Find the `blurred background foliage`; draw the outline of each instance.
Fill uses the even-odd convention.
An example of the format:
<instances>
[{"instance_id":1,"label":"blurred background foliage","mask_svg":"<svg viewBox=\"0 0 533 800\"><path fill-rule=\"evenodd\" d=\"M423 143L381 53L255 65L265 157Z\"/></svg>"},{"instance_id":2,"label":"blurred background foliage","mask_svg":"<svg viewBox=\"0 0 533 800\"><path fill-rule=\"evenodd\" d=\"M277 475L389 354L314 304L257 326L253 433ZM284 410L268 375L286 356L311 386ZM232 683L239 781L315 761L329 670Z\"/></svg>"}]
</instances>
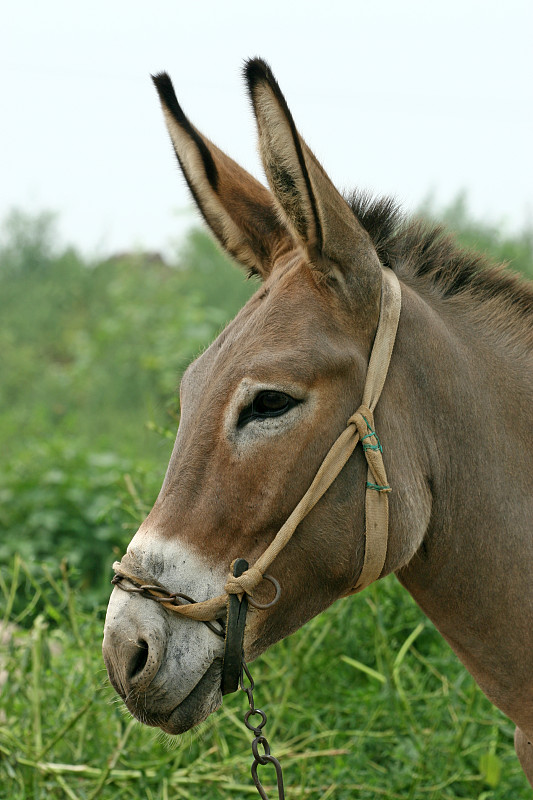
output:
<instances>
[{"instance_id":1,"label":"blurred background foliage","mask_svg":"<svg viewBox=\"0 0 533 800\"><path fill-rule=\"evenodd\" d=\"M125 254L92 264L71 248L59 248L55 234L53 215L46 213L32 218L16 210L4 223L0 248L0 447L3 457L0 466L0 562L7 564L16 551L32 561L67 559L79 571L90 596L102 598L114 552L122 549L158 492L179 417L177 386L179 373L211 341L254 291L255 285L234 268L205 233L193 230L170 265L155 254Z\"/></svg>"},{"instance_id":2,"label":"blurred background foliage","mask_svg":"<svg viewBox=\"0 0 533 800\"><path fill-rule=\"evenodd\" d=\"M229 699L220 717L189 739L190 766L184 766L183 750L171 751L147 731L127 725L102 683L99 643L113 560L119 556L158 494L179 419L177 385L180 373L236 313L257 287L228 261L204 231L192 230L178 252L164 260L157 254L133 253L92 260L58 242L53 214L28 215L15 210L3 223L0 242L0 596L5 601L4 620L9 634L0 653L0 785L9 786L7 797L192 797L209 784L211 797L249 797L246 758L228 756L243 738ZM488 703L407 594L390 578L370 590L364 601L342 602L268 653L257 667L268 697L283 711L284 739L293 791L288 796L305 798L348 797L385 797L484 798L529 797L525 781L512 752L512 725ZM456 231L459 241L533 278L533 228L513 233L471 219L464 196L440 212L429 200L420 211L424 217L438 218ZM290 700L289 689L296 684L308 701L303 708ZM6 663L10 681L1 680ZM316 676L329 674L327 682L316 681ZM384 768L391 756L396 768Z\"/></svg>"}]
</instances>

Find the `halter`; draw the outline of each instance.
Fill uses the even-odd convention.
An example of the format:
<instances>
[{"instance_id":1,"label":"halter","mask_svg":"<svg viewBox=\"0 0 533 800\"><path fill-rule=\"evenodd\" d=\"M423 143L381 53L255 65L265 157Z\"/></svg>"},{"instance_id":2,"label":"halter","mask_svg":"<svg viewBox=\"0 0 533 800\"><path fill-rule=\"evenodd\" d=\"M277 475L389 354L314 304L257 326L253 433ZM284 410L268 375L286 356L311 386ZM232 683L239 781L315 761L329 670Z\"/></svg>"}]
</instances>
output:
<instances>
[{"instance_id":1,"label":"halter","mask_svg":"<svg viewBox=\"0 0 533 800\"><path fill-rule=\"evenodd\" d=\"M383 268L380 316L367 371L361 406L347 421L347 425L326 455L309 488L267 548L251 567L243 558L233 562L231 572L225 585L225 594L198 603L178 592L170 592L145 571L132 552L126 553L122 560L113 564L115 575L112 582L119 588L138 593L155 600L169 610L191 619L205 622L217 634L226 638L222 682L223 695L237 690L241 670L243 641L248 603L260 609L270 608L278 601L281 592L278 582L265 572L289 541L297 527L331 485L346 463L360 440L368 465L365 500L365 550L363 566L356 585L347 591L344 596L359 592L380 577L386 560L388 535L388 496L390 492L382 456L382 445L375 431L373 412L379 399L386 378L396 336L401 307L401 288L396 276L389 268ZM252 592L263 579L270 581L277 592L271 603L261 604L254 600ZM225 630L212 623L226 618Z\"/></svg>"}]
</instances>

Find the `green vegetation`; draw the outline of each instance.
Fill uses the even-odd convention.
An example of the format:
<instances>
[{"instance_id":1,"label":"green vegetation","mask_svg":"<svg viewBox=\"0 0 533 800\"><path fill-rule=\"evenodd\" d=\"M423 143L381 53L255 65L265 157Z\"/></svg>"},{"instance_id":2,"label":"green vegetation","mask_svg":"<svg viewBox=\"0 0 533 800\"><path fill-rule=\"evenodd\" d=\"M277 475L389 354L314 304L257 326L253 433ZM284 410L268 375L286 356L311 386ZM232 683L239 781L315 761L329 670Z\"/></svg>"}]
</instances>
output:
<instances>
[{"instance_id":1,"label":"green vegetation","mask_svg":"<svg viewBox=\"0 0 533 800\"><path fill-rule=\"evenodd\" d=\"M512 749L513 725L492 707L397 582L390 578L358 599L342 600L288 640L275 646L251 667L256 681L255 701L268 713L267 736L284 769L288 798L311 800L373 800L380 798L512 800L531 796ZM107 683L99 651L103 610L83 611L65 573L57 582L45 569L33 576L18 561L2 588L9 612L11 599L23 593L27 604L12 621L19 627L8 628L2 658L9 677L2 688L2 715L0 719L0 796L10 800L61 798L124 800L131 798L238 800L257 797L249 776L251 736L242 723L246 702L241 692L225 699L223 709L174 745L160 733L129 720ZM271 785L272 775L266 767L259 773L266 786ZM35 591L43 610L35 616ZM32 620L29 631L19 628Z\"/></svg>"},{"instance_id":2,"label":"green vegetation","mask_svg":"<svg viewBox=\"0 0 533 800\"><path fill-rule=\"evenodd\" d=\"M178 374L236 312L255 288L230 265L204 233L193 232L172 266L137 255L90 264L74 250L58 248L51 215L29 218L17 212L6 222L0 250L0 529L0 798L12 800L43 799L96 800L206 798L216 800L258 797L249 777L251 736L241 723L246 704L240 693L225 700L222 710L174 744L160 733L130 721L107 682L99 649L112 560L124 547L158 493L180 413L175 390ZM286 641L279 643L253 665L257 702L270 716L266 731L274 753L283 761L288 800L401 798L405 800L500 800L529 798L531 793L514 755L511 723L489 704L434 629L392 577L357 598L343 600ZM460 201L445 214L466 243L488 251L496 260L511 259L513 267L533 277L533 231L509 237L471 221ZM272 785L268 767L259 770L265 785Z\"/></svg>"},{"instance_id":3,"label":"green vegetation","mask_svg":"<svg viewBox=\"0 0 533 800\"><path fill-rule=\"evenodd\" d=\"M64 558L79 569L92 601L105 595L109 577L104 566L112 563L113 549L122 551L159 490L175 432L179 412L176 389L179 373L240 309L255 288L227 261L207 235L193 231L175 266L147 262L139 255L87 265L74 250L57 251L50 214L31 220L16 212L6 223L5 242L0 249L0 350L2 362L0 398L0 440L3 457L0 467L0 528L5 532L0 541L0 563L8 563L16 551L28 561L50 559L56 563Z\"/></svg>"}]
</instances>

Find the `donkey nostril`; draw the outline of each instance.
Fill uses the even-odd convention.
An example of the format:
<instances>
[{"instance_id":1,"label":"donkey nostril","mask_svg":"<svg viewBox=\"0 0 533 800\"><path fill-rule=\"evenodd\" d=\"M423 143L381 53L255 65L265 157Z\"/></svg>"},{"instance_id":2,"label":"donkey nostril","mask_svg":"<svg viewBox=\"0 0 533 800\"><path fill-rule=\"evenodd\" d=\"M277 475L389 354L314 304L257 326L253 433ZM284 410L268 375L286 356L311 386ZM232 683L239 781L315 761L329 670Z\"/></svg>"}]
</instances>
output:
<instances>
[{"instance_id":1,"label":"donkey nostril","mask_svg":"<svg viewBox=\"0 0 533 800\"><path fill-rule=\"evenodd\" d=\"M128 678L132 679L142 672L146 665L147 664L149 648L148 644L145 640L139 639L136 644L137 649L131 660L129 667L129 673Z\"/></svg>"}]
</instances>

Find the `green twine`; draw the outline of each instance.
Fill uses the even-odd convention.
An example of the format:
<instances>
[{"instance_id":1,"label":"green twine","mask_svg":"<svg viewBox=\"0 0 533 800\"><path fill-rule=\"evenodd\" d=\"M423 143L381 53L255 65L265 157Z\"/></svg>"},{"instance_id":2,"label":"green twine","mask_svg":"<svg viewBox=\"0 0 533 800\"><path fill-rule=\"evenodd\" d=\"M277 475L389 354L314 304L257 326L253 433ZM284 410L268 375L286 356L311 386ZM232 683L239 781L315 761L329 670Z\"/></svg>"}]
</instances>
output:
<instances>
[{"instance_id":1,"label":"green twine","mask_svg":"<svg viewBox=\"0 0 533 800\"><path fill-rule=\"evenodd\" d=\"M370 489L381 492L382 491L389 491L391 487L388 485L384 485L384 486L372 483L367 481L366 486L369 490Z\"/></svg>"},{"instance_id":2,"label":"green twine","mask_svg":"<svg viewBox=\"0 0 533 800\"><path fill-rule=\"evenodd\" d=\"M371 450L383 452L382 446L379 438L376 433L372 428L369 423L367 419L363 416L363 418L370 432L361 438L362 447L364 451ZM364 440L371 437L375 437L377 444L363 444Z\"/></svg>"}]
</instances>

